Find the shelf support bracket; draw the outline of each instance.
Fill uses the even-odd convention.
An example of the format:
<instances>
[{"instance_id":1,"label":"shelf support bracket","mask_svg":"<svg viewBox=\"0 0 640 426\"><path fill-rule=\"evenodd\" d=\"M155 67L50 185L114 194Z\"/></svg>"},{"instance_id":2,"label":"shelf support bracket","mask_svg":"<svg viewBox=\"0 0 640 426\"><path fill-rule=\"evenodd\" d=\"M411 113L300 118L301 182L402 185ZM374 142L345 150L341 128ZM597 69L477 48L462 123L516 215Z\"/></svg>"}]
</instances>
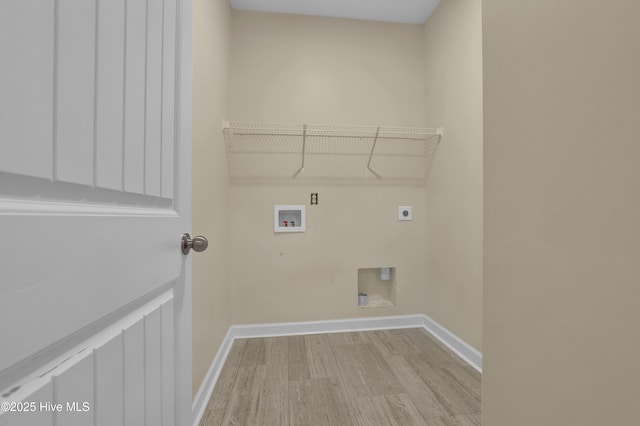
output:
<instances>
[{"instance_id":1,"label":"shelf support bracket","mask_svg":"<svg viewBox=\"0 0 640 426\"><path fill-rule=\"evenodd\" d=\"M304 170L305 164L306 140L307 126L307 124L303 125L303 138L302 153L301 166L295 173L292 177L295 178Z\"/></svg>"},{"instance_id":2,"label":"shelf support bracket","mask_svg":"<svg viewBox=\"0 0 640 426\"><path fill-rule=\"evenodd\" d=\"M368 161L366 168L367 169L365 170L370 172L379 179L382 179L380 175L371 169L370 166L372 161L372 157L376 146L379 135L380 129L380 127L376 127L376 132L372 146Z\"/></svg>"}]
</instances>

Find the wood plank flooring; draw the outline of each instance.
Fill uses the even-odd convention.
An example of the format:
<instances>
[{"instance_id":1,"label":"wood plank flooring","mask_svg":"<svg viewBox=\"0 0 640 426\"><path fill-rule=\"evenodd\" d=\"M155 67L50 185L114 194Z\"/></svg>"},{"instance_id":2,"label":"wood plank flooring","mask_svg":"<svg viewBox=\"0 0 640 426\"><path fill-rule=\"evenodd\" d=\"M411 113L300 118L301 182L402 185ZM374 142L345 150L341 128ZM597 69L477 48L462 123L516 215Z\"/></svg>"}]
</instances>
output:
<instances>
[{"instance_id":1,"label":"wood plank flooring","mask_svg":"<svg viewBox=\"0 0 640 426\"><path fill-rule=\"evenodd\" d=\"M422 328L248 339L239 339L234 342L199 426L240 425L293 425L359 425L364 426L393 425L460 426L480 426L480 375L423 329Z\"/></svg>"}]
</instances>

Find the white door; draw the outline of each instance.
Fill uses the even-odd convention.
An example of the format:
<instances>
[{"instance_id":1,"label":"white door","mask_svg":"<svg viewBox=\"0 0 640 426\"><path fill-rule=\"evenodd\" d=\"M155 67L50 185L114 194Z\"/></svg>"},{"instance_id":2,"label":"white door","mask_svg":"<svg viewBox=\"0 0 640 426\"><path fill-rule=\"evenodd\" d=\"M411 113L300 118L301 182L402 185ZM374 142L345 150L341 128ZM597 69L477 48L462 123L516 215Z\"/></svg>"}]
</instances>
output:
<instances>
[{"instance_id":1,"label":"white door","mask_svg":"<svg viewBox=\"0 0 640 426\"><path fill-rule=\"evenodd\" d=\"M191 261L180 250L180 235L190 230L191 46L192 0L0 0L0 403L0 425L188 425L191 421Z\"/></svg>"}]
</instances>

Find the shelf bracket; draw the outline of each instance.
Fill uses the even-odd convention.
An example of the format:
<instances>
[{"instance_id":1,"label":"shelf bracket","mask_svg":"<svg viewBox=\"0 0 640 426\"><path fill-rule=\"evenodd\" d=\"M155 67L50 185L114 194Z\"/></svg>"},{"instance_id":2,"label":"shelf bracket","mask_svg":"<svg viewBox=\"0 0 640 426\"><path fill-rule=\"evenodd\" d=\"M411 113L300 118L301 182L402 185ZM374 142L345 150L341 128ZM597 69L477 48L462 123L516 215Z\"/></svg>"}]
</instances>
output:
<instances>
[{"instance_id":1,"label":"shelf bracket","mask_svg":"<svg viewBox=\"0 0 640 426\"><path fill-rule=\"evenodd\" d=\"M307 126L307 124L303 125L303 139L302 152L301 167L296 171L292 177L295 178L304 170L305 164L306 140Z\"/></svg>"},{"instance_id":2,"label":"shelf bracket","mask_svg":"<svg viewBox=\"0 0 640 426\"><path fill-rule=\"evenodd\" d=\"M372 161L372 157L376 146L379 135L380 129L380 127L376 127L376 132L372 146L368 161L366 168L367 169L365 170L370 172L379 179L382 179L380 175L371 169L370 166Z\"/></svg>"},{"instance_id":3,"label":"shelf bracket","mask_svg":"<svg viewBox=\"0 0 640 426\"><path fill-rule=\"evenodd\" d=\"M436 129L436 134L438 137L437 143L439 144L440 143L442 138L444 134L444 130L443 127L440 127Z\"/></svg>"}]
</instances>

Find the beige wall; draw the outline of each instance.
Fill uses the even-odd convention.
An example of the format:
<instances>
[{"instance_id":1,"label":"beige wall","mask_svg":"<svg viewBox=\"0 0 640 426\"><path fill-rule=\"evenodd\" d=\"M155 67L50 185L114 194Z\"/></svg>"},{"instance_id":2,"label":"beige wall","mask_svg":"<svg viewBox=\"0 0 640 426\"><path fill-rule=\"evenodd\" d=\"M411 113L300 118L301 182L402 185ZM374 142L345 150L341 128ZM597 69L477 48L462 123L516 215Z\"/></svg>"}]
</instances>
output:
<instances>
[{"instance_id":1,"label":"beige wall","mask_svg":"<svg viewBox=\"0 0 640 426\"><path fill-rule=\"evenodd\" d=\"M485 426L637 425L640 376L639 302L640 298L640 171L639 116L640 108L640 3L634 0L607 2L588 0L517 2L509 0L483 0L485 149L484 350L483 402Z\"/></svg>"},{"instance_id":2,"label":"beige wall","mask_svg":"<svg viewBox=\"0 0 640 426\"><path fill-rule=\"evenodd\" d=\"M478 350L482 350L482 228L483 224L482 185L483 114L482 107L482 46L481 5L479 0L443 0L427 22L424 29L425 49L425 88L426 122L429 127L444 126L445 134L432 166L426 189L426 225L427 269L425 310L427 314Z\"/></svg>"},{"instance_id":3,"label":"beige wall","mask_svg":"<svg viewBox=\"0 0 640 426\"><path fill-rule=\"evenodd\" d=\"M228 64L231 11L226 1L210 0L195 0L194 5L193 159L193 234L208 236L210 243L208 250L193 256L193 393L197 391L231 323L229 267L229 232L228 170L220 122L228 115Z\"/></svg>"},{"instance_id":4,"label":"beige wall","mask_svg":"<svg viewBox=\"0 0 640 426\"><path fill-rule=\"evenodd\" d=\"M234 299L234 323L317 320L378 315L423 313L425 201L423 187L393 187L291 183L287 185L233 185L231 189L231 258ZM230 119L243 121L333 123L420 126L424 125L424 106L423 43L421 26L403 25L261 13L233 12ZM357 268L395 266L397 270L396 308L357 309ZM307 204L307 232L302 234L273 234L273 209L275 204ZM414 222L397 222L398 205L413 205ZM311 191L319 193L319 206L308 206Z\"/></svg>"},{"instance_id":5,"label":"beige wall","mask_svg":"<svg viewBox=\"0 0 640 426\"><path fill-rule=\"evenodd\" d=\"M420 25L405 25L294 15L233 11L231 61L231 81L230 116L235 121L306 122L321 124L363 124L409 126L420 126L424 124L423 74L423 53Z\"/></svg>"},{"instance_id":6,"label":"beige wall","mask_svg":"<svg viewBox=\"0 0 640 426\"><path fill-rule=\"evenodd\" d=\"M356 187L331 185L271 186L255 186L239 185L231 188L231 200L232 254L231 258L234 295L234 323L249 323L321 320L379 315L391 315L423 313L424 259L424 198L421 189L393 187ZM382 266L396 267L396 307L365 309L357 309L358 269ZM307 204L306 233L274 234L273 225L274 204ZM413 204L415 221L410 222L398 222L397 205ZM319 192L319 205L308 205L311 192Z\"/></svg>"}]
</instances>

